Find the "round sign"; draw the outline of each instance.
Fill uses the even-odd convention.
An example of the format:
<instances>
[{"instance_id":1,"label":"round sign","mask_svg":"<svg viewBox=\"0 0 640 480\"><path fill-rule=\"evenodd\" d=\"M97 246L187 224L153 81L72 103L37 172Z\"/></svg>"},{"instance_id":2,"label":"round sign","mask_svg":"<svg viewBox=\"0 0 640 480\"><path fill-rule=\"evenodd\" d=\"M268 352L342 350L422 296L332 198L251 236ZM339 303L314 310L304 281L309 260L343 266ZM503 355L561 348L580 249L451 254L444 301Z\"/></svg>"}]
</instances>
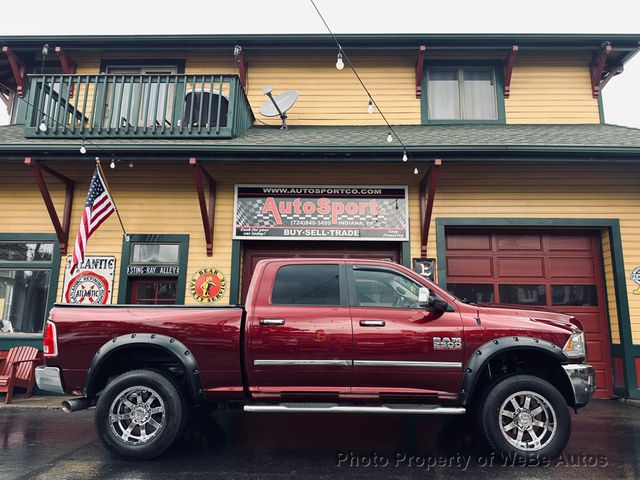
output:
<instances>
[{"instance_id":1,"label":"round sign","mask_svg":"<svg viewBox=\"0 0 640 480\"><path fill-rule=\"evenodd\" d=\"M83 271L74 276L69 283L65 295L65 299L67 303L74 304L106 304L109 296L109 285L107 280L102 276L90 271Z\"/></svg>"},{"instance_id":2,"label":"round sign","mask_svg":"<svg viewBox=\"0 0 640 480\"><path fill-rule=\"evenodd\" d=\"M638 266L631 272L630 277L635 283L639 285L633 292L635 294L640 294L640 266Z\"/></svg>"},{"instance_id":3,"label":"round sign","mask_svg":"<svg viewBox=\"0 0 640 480\"><path fill-rule=\"evenodd\" d=\"M203 269L196 272L191 279L191 293L194 299L203 303L212 303L222 298L226 286L226 282L222 273L214 269L208 268L210 269Z\"/></svg>"}]
</instances>

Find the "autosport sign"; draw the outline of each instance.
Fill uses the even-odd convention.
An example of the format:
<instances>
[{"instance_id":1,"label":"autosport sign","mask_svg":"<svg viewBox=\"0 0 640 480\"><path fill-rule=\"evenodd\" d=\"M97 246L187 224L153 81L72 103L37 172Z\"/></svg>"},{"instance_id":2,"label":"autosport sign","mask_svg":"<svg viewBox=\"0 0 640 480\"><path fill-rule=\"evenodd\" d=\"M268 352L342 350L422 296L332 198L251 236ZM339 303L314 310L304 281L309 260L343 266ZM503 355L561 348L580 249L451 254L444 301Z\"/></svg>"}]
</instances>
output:
<instances>
[{"instance_id":1,"label":"autosport sign","mask_svg":"<svg viewBox=\"0 0 640 480\"><path fill-rule=\"evenodd\" d=\"M297 186L275 185L237 185L235 191L235 239L254 239L361 240L408 240L407 186Z\"/></svg>"},{"instance_id":2,"label":"autosport sign","mask_svg":"<svg viewBox=\"0 0 640 480\"><path fill-rule=\"evenodd\" d=\"M79 265L74 275L70 274L71 259L71 255L67 259L64 276L63 303L73 304L92 305L108 304L111 303L114 273L116 260L114 256L89 256Z\"/></svg>"}]
</instances>

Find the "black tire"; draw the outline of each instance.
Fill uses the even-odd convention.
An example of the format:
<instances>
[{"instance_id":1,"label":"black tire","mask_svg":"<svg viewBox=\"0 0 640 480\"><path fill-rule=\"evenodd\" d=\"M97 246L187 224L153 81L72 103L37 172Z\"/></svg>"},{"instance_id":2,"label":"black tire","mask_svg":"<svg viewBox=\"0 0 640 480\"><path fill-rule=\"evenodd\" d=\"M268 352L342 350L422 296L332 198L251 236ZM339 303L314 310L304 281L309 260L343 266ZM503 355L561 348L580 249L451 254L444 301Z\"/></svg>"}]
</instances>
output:
<instances>
[{"instance_id":1,"label":"black tire","mask_svg":"<svg viewBox=\"0 0 640 480\"><path fill-rule=\"evenodd\" d=\"M478 406L477 417L479 429L492 449L503 456L523 460L529 463L557 457L567 445L571 431L571 420L569 410L565 399L553 385L541 378L529 375L514 375L499 380L489 386L484 393ZM511 400L513 398L520 408L519 411Z\"/></svg>"},{"instance_id":2,"label":"black tire","mask_svg":"<svg viewBox=\"0 0 640 480\"><path fill-rule=\"evenodd\" d=\"M95 422L99 437L107 449L113 454L130 459L146 460L160 455L178 439L187 423L188 413L187 403L183 392L177 383L173 378L158 371L141 369L124 373L110 381L100 396L96 408ZM127 401L133 408L128 407Z\"/></svg>"}]
</instances>

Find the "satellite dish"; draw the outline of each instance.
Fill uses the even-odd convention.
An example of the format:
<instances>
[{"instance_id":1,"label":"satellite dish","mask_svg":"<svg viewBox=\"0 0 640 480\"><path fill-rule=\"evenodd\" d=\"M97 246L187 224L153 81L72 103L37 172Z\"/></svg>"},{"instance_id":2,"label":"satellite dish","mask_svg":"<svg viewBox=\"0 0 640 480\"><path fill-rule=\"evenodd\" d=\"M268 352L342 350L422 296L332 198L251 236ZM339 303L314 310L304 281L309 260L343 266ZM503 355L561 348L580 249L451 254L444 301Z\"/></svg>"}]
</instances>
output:
<instances>
[{"instance_id":1,"label":"satellite dish","mask_svg":"<svg viewBox=\"0 0 640 480\"><path fill-rule=\"evenodd\" d=\"M298 92L294 90L284 92L274 97L272 94L272 88L268 86L263 89L264 94L269 97L270 101L264 103L259 109L260 114L266 117L272 117L279 116L282 120L282 124L281 129L285 130L287 129L286 120L287 116L286 113L294 104L298 97Z\"/></svg>"}]
</instances>

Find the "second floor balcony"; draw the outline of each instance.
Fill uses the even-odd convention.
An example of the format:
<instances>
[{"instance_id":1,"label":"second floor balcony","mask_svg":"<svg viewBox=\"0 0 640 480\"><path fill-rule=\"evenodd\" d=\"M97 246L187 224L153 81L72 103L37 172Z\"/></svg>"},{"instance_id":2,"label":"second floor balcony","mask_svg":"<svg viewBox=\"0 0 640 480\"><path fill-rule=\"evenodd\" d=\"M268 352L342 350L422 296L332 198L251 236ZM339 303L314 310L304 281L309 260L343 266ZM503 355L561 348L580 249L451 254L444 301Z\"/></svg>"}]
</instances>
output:
<instances>
[{"instance_id":1,"label":"second floor balcony","mask_svg":"<svg viewBox=\"0 0 640 480\"><path fill-rule=\"evenodd\" d=\"M170 137L231 138L239 135L251 127L254 117L238 75L212 74L189 75L185 74L136 74L130 75L100 74L96 75L29 75L26 94L27 106L24 114L25 136L32 138L79 137L94 138L165 138Z\"/></svg>"}]
</instances>

